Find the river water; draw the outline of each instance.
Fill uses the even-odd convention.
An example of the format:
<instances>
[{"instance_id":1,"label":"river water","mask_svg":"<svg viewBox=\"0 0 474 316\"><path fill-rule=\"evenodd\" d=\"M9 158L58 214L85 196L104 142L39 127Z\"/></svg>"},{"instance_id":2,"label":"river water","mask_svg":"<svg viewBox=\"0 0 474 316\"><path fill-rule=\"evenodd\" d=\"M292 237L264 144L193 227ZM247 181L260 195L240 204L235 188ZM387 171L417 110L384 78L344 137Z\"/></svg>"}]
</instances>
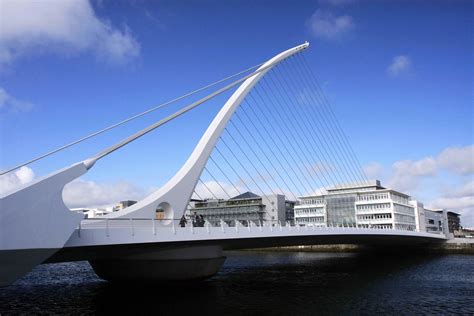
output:
<instances>
[{"instance_id":1,"label":"river water","mask_svg":"<svg viewBox=\"0 0 474 316\"><path fill-rule=\"evenodd\" d=\"M66 263L41 265L10 287L0 289L0 314L110 314L177 314L270 315L360 314L474 314L474 256L465 255L423 256L401 255L392 257L364 254L293 252L229 252L227 261L219 274L208 280L196 283L182 283L154 287L115 285L103 281L96 276L87 262Z\"/></svg>"}]
</instances>

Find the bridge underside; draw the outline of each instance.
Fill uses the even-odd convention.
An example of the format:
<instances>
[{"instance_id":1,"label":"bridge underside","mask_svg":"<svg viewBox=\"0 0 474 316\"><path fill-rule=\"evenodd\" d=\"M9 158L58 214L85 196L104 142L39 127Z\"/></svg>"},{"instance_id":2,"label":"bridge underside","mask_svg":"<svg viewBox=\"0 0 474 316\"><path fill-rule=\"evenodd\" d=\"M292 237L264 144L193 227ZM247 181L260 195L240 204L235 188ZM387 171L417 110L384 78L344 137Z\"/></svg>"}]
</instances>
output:
<instances>
[{"instance_id":1,"label":"bridge underside","mask_svg":"<svg viewBox=\"0 0 474 316\"><path fill-rule=\"evenodd\" d=\"M232 250L305 245L351 244L377 248L390 251L391 250L415 248L421 251L424 245L437 244L445 242L445 240L419 236L355 234L342 236L332 235L301 236L262 237L258 238L243 238L216 240L204 240L173 242L144 243L74 247L63 248L45 262L48 263L87 260L104 260L124 258L151 252L156 252L188 248L214 246L219 247L223 250Z\"/></svg>"}]
</instances>

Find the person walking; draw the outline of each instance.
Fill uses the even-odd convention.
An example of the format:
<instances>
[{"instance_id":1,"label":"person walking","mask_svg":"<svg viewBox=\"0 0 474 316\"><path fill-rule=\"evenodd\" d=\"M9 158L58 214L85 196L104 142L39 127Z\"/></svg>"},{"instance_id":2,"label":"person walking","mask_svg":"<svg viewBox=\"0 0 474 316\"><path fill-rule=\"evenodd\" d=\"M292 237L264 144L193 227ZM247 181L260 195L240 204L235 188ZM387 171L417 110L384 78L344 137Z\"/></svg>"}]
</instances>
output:
<instances>
[{"instance_id":1,"label":"person walking","mask_svg":"<svg viewBox=\"0 0 474 316\"><path fill-rule=\"evenodd\" d=\"M185 227L187 223L187 220L185 216L183 215L181 218L179 223L180 227Z\"/></svg>"},{"instance_id":2,"label":"person walking","mask_svg":"<svg viewBox=\"0 0 474 316\"><path fill-rule=\"evenodd\" d=\"M192 223L193 227L197 227L198 226L199 216L198 217L197 212L194 212L193 216L192 217Z\"/></svg>"},{"instance_id":3,"label":"person walking","mask_svg":"<svg viewBox=\"0 0 474 316\"><path fill-rule=\"evenodd\" d=\"M204 219L203 215L201 215L203 214L199 215L199 219L198 224L199 227L204 227L205 220Z\"/></svg>"}]
</instances>

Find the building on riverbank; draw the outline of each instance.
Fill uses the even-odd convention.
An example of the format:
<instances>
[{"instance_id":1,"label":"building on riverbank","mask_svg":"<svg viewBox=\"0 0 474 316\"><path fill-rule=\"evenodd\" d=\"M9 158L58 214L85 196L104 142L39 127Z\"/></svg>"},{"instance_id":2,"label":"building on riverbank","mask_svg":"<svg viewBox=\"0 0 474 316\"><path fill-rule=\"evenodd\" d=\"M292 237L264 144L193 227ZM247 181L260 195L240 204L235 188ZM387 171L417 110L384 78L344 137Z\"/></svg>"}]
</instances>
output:
<instances>
[{"instance_id":1,"label":"building on riverbank","mask_svg":"<svg viewBox=\"0 0 474 316\"><path fill-rule=\"evenodd\" d=\"M324 193L315 195L299 197L300 203L294 207L296 225L321 227L330 226L344 226L364 228L372 228L395 229L427 232L441 234L449 234L451 238L461 231L460 214L446 209L427 209L422 202L414 199L404 193L381 186L380 181L376 180L365 184L345 185L329 189Z\"/></svg>"},{"instance_id":2,"label":"building on riverbank","mask_svg":"<svg viewBox=\"0 0 474 316\"><path fill-rule=\"evenodd\" d=\"M461 230L460 218L460 214L455 212L444 209L438 209L434 211L436 212L446 214L448 231L451 233Z\"/></svg>"},{"instance_id":3,"label":"building on riverbank","mask_svg":"<svg viewBox=\"0 0 474 316\"><path fill-rule=\"evenodd\" d=\"M194 200L192 207L187 211L187 216L202 215L204 219L214 226L219 226L222 220L229 226L233 226L237 220L242 225L246 226L250 224L259 225L263 222L270 223L276 226L280 221L283 225L288 221L292 221L294 217L293 210L296 201L285 200L285 195L280 194L260 196L251 192L247 192L228 199L216 199Z\"/></svg>"},{"instance_id":4,"label":"building on riverbank","mask_svg":"<svg viewBox=\"0 0 474 316\"><path fill-rule=\"evenodd\" d=\"M381 186L380 181L376 180L375 181L363 184L347 185L328 189L326 193L322 194L300 197L301 203L295 207L295 222L300 225L319 226L348 226L364 228L377 228L409 230L413 231L417 229L415 208L410 202L410 197L403 193L390 189Z\"/></svg>"}]
</instances>

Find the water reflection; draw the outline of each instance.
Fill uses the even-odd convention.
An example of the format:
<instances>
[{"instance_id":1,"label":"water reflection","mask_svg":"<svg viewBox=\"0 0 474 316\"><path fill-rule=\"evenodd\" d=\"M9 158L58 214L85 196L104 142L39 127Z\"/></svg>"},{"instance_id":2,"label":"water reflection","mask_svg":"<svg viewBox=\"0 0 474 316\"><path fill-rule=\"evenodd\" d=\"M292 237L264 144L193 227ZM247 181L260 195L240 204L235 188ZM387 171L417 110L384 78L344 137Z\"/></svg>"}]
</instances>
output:
<instances>
[{"instance_id":1,"label":"water reflection","mask_svg":"<svg viewBox=\"0 0 474 316\"><path fill-rule=\"evenodd\" d=\"M198 283L176 283L157 286L115 285L102 281L95 276L87 263L70 263L41 266L11 287L0 290L0 313L10 312L81 313L157 313L164 314L197 312L211 314L289 314L312 315L316 313L330 314L405 313L448 313L453 312L474 313L474 300L472 294L474 287L474 261L472 256L415 256L411 255L397 256L357 254L252 252L234 252L228 254L228 260L220 273L212 279Z\"/></svg>"}]
</instances>

